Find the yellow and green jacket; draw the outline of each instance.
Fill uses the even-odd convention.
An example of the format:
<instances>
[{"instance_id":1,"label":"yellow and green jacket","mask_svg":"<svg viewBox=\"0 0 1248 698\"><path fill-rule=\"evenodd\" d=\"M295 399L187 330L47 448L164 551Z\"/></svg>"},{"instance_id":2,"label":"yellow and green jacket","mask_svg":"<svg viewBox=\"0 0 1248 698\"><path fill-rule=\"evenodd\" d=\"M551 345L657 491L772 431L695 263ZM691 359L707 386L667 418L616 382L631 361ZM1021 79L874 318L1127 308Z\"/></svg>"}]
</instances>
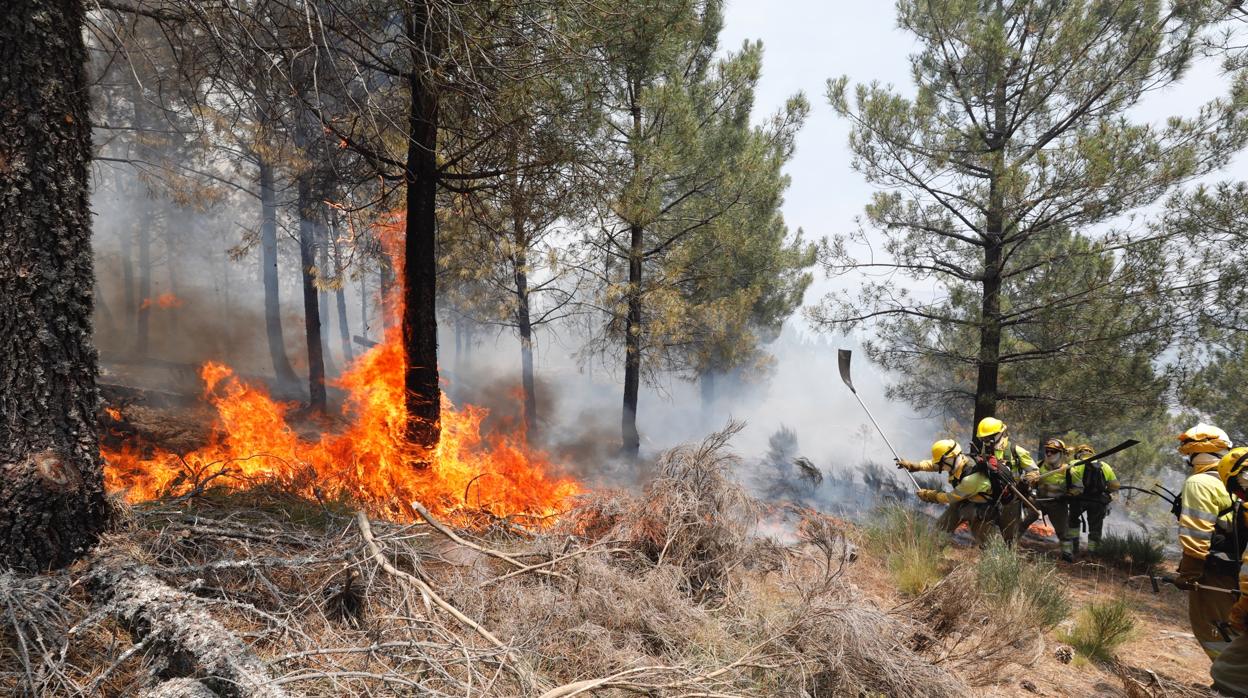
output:
<instances>
[{"instance_id":1,"label":"yellow and green jacket","mask_svg":"<svg viewBox=\"0 0 1248 698\"><path fill-rule=\"evenodd\" d=\"M1180 493L1181 509L1178 525L1179 541L1184 555L1203 560L1208 554L1215 527L1220 514L1229 524L1231 515L1227 510L1231 508L1232 501L1217 472L1217 458L1211 462L1193 466L1193 474L1187 478Z\"/></svg>"},{"instance_id":2,"label":"yellow and green jacket","mask_svg":"<svg viewBox=\"0 0 1248 698\"><path fill-rule=\"evenodd\" d=\"M974 461L969 457L963 454L958 457L957 462L952 470L948 472L948 480L951 486L956 487L964 476L969 475L972 471L974 467ZM940 464L927 458L908 468L912 472L941 472Z\"/></svg>"},{"instance_id":3,"label":"yellow and green jacket","mask_svg":"<svg viewBox=\"0 0 1248 698\"><path fill-rule=\"evenodd\" d=\"M998 461L1007 463L1017 476L1038 470L1036 463L1028 450L1012 444L1007 439L1005 443L995 451L994 455Z\"/></svg>"},{"instance_id":4,"label":"yellow and green jacket","mask_svg":"<svg viewBox=\"0 0 1248 698\"><path fill-rule=\"evenodd\" d=\"M1109 494L1116 493L1120 487L1120 483L1112 469L1108 464L1102 461L1093 461L1088 464L1080 464L1070 468L1068 472L1070 484L1068 495L1074 497L1082 495L1083 491L1082 485L1087 465L1099 465L1102 469L1106 483L1106 489Z\"/></svg>"},{"instance_id":5,"label":"yellow and green jacket","mask_svg":"<svg viewBox=\"0 0 1248 698\"><path fill-rule=\"evenodd\" d=\"M951 492L940 492L935 496L938 503L951 505L963 502L978 503L985 503L991 501L992 487L989 477L983 473L966 471L967 473L957 484Z\"/></svg>"},{"instance_id":6,"label":"yellow and green jacket","mask_svg":"<svg viewBox=\"0 0 1248 698\"><path fill-rule=\"evenodd\" d=\"M1040 476L1036 486L1040 496L1047 498L1060 497L1066 494L1066 472L1057 471L1066 464L1060 463L1051 467L1046 461L1041 461L1039 465Z\"/></svg>"}]
</instances>

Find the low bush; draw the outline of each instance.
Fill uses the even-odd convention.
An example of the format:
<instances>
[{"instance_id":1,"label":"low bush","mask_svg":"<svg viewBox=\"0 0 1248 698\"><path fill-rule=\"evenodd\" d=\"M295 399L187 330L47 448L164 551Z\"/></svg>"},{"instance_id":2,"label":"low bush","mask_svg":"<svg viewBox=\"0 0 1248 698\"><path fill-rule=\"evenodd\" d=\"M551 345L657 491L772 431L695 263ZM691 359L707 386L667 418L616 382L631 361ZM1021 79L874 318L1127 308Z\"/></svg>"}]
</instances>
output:
<instances>
[{"instance_id":1,"label":"low bush","mask_svg":"<svg viewBox=\"0 0 1248 698\"><path fill-rule=\"evenodd\" d=\"M1162 544L1143 533L1131 532L1124 536L1114 535L1105 535L1098 545L1095 555L1102 560L1123 565L1134 571L1146 573L1156 568L1164 558Z\"/></svg>"},{"instance_id":2,"label":"low bush","mask_svg":"<svg viewBox=\"0 0 1248 698\"><path fill-rule=\"evenodd\" d=\"M944 554L949 544L949 537L933 525L930 519L921 513L898 504L888 504L877 509L873 521L866 529L866 545L872 552L884 558L901 592L909 594L921 594L939 581L943 575Z\"/></svg>"},{"instance_id":3,"label":"low bush","mask_svg":"<svg viewBox=\"0 0 1248 698\"><path fill-rule=\"evenodd\" d=\"M1130 639L1135 630L1136 624L1125 599L1121 598L1105 602L1094 602L1080 610L1075 624L1071 631L1063 636L1063 640L1072 646L1081 656L1094 661L1109 662L1113 660L1117 649Z\"/></svg>"}]
</instances>

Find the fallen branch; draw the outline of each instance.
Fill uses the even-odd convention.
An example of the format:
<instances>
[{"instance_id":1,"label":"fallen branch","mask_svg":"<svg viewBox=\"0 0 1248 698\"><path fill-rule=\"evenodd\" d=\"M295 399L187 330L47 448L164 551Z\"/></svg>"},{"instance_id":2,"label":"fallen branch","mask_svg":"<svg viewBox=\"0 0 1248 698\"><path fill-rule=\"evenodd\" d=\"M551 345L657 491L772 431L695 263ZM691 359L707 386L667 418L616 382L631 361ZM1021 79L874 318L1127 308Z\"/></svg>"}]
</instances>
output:
<instances>
[{"instance_id":1,"label":"fallen branch","mask_svg":"<svg viewBox=\"0 0 1248 698\"><path fill-rule=\"evenodd\" d=\"M272 683L265 664L248 646L211 616L195 596L173 589L152 575L147 568L136 564L123 553L114 553L101 556L90 573L89 585L92 595L125 625L139 641L159 650L170 671L179 675L203 674L202 688L225 698L284 698L289 694ZM149 696L186 696L205 695L198 688L182 682L167 688L156 687Z\"/></svg>"},{"instance_id":2,"label":"fallen branch","mask_svg":"<svg viewBox=\"0 0 1248 698\"><path fill-rule=\"evenodd\" d=\"M455 543L477 551L487 556L502 560L514 566L520 571L533 571L543 575L557 577L571 581L566 575L545 569L546 564L529 565L504 552L489 548L470 542L459 535L432 516L425 507L418 502L412 500L411 505L412 509L437 531Z\"/></svg>"}]
</instances>

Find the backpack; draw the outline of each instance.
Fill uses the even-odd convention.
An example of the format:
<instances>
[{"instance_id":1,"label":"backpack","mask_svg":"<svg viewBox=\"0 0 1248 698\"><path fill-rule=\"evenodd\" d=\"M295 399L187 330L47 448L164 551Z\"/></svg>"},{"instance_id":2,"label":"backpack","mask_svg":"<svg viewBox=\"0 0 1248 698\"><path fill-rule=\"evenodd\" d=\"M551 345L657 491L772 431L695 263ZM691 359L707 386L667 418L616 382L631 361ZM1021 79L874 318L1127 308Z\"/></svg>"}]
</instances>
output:
<instances>
[{"instance_id":1,"label":"backpack","mask_svg":"<svg viewBox=\"0 0 1248 698\"><path fill-rule=\"evenodd\" d=\"M1108 503L1110 499L1107 483L1103 468L1104 464L1099 461L1091 461L1084 464L1084 470L1082 480L1082 492L1081 499ZM1066 470L1067 490L1071 490L1071 470Z\"/></svg>"}]
</instances>

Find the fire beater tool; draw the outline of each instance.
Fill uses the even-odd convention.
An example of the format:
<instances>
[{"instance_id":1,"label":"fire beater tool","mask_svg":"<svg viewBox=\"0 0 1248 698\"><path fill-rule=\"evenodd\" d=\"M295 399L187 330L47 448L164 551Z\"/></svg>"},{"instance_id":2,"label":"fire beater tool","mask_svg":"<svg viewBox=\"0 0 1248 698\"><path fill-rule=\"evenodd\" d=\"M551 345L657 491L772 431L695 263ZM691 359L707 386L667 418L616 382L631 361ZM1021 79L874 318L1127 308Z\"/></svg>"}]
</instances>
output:
<instances>
[{"instance_id":1,"label":"fire beater tool","mask_svg":"<svg viewBox=\"0 0 1248 698\"><path fill-rule=\"evenodd\" d=\"M851 391L866 413L868 417L879 433L896 460L902 460L893 446L872 414L856 391L850 376L850 366L852 358L852 350L840 349L838 353L838 359L840 375L843 381ZM916 490L921 489L917 481L909 471L905 471Z\"/></svg>"}]
</instances>

